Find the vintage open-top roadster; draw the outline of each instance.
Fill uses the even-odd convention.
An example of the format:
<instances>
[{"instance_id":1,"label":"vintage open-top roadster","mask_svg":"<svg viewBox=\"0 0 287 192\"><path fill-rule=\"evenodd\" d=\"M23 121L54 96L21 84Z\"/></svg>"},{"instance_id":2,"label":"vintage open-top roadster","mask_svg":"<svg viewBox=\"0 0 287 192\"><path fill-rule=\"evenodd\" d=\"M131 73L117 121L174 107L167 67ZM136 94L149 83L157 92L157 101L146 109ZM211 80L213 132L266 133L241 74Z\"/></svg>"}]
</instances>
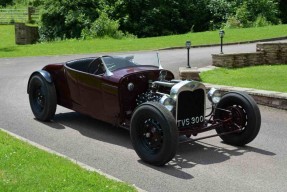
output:
<instances>
[{"instance_id":1,"label":"vintage open-top roadster","mask_svg":"<svg viewBox=\"0 0 287 192\"><path fill-rule=\"evenodd\" d=\"M191 137L210 130L216 130L216 134L195 139L201 139L216 136L220 136L225 143L241 146L251 142L257 135L260 129L261 119L259 108L252 97L242 92L229 92L221 96L218 90L212 88L206 94L206 87L200 81L174 80L174 75L169 71L162 68L159 62L154 66L153 60L140 56L103 56L75 60L64 63L47 65L41 70L33 72L29 79L27 90L32 111L36 118L41 121L48 121L54 117L57 104L117 126L129 129L133 147L142 160L153 165L163 165L171 160L176 153L180 136ZM206 114L206 96L211 103L212 108L210 114Z\"/></svg>"}]
</instances>

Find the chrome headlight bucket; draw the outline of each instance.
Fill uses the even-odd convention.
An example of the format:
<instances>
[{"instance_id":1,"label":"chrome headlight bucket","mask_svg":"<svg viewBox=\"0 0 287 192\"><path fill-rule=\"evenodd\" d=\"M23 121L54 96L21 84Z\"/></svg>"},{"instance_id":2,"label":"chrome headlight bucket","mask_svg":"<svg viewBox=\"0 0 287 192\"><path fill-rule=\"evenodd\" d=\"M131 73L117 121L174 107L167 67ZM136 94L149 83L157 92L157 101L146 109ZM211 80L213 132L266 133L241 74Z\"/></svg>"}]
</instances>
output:
<instances>
[{"instance_id":1,"label":"chrome headlight bucket","mask_svg":"<svg viewBox=\"0 0 287 192\"><path fill-rule=\"evenodd\" d=\"M211 102L214 104L218 104L221 99L221 95L219 91L220 90L214 89L216 88L211 88L209 92L207 94L208 98L210 101Z\"/></svg>"},{"instance_id":2,"label":"chrome headlight bucket","mask_svg":"<svg viewBox=\"0 0 287 192\"><path fill-rule=\"evenodd\" d=\"M170 96L166 95L165 95L160 99L160 103L166 107L170 112L174 112L173 111L175 107L175 102Z\"/></svg>"}]
</instances>

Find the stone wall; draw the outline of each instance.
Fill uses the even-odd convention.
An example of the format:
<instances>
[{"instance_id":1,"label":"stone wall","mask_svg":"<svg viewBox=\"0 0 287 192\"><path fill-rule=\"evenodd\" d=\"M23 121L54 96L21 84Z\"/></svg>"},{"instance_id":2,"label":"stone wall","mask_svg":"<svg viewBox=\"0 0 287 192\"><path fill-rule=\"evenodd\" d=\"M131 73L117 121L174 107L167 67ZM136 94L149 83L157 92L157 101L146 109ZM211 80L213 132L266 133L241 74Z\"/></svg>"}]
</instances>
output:
<instances>
[{"instance_id":1,"label":"stone wall","mask_svg":"<svg viewBox=\"0 0 287 192\"><path fill-rule=\"evenodd\" d=\"M257 48L256 52L252 53L243 53L221 54L213 54L212 56L213 64L214 66L223 67L234 68L238 67L253 66L267 64L286 64L287 62L287 43L259 43L261 44L257 44Z\"/></svg>"},{"instance_id":2,"label":"stone wall","mask_svg":"<svg viewBox=\"0 0 287 192\"><path fill-rule=\"evenodd\" d=\"M259 43L261 44L257 44L257 52L260 52L264 54L264 60L265 64L278 64L287 63L287 43Z\"/></svg>"},{"instance_id":3,"label":"stone wall","mask_svg":"<svg viewBox=\"0 0 287 192\"><path fill-rule=\"evenodd\" d=\"M38 29L38 27L28 26L23 23L15 23L15 40L16 44L23 45L28 44L32 44L37 42L39 38Z\"/></svg>"}]
</instances>

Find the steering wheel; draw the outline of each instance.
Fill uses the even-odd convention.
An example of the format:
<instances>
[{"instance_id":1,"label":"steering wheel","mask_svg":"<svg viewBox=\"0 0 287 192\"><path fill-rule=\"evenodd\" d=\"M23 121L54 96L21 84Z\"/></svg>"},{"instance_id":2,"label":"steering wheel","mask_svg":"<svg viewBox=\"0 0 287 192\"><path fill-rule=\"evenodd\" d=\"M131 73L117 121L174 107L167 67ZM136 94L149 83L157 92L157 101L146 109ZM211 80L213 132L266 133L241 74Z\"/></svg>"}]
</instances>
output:
<instances>
[{"instance_id":1,"label":"steering wheel","mask_svg":"<svg viewBox=\"0 0 287 192\"><path fill-rule=\"evenodd\" d=\"M103 64L101 62L97 67L97 68L93 74L98 75L105 73L105 69Z\"/></svg>"}]
</instances>

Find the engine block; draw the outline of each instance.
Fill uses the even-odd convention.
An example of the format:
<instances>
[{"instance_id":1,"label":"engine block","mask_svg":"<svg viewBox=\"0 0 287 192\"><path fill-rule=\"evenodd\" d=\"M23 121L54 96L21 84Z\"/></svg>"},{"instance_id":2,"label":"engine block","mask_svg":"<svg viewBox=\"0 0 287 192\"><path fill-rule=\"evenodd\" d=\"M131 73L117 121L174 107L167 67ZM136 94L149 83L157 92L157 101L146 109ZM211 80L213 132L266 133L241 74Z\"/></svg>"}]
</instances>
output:
<instances>
[{"instance_id":1,"label":"engine block","mask_svg":"<svg viewBox=\"0 0 287 192\"><path fill-rule=\"evenodd\" d=\"M138 96L136 100L136 102L137 106L141 105L141 104L149 101L158 102L159 102L162 96L162 95L155 93L150 90L150 91L145 92L139 95Z\"/></svg>"}]
</instances>

